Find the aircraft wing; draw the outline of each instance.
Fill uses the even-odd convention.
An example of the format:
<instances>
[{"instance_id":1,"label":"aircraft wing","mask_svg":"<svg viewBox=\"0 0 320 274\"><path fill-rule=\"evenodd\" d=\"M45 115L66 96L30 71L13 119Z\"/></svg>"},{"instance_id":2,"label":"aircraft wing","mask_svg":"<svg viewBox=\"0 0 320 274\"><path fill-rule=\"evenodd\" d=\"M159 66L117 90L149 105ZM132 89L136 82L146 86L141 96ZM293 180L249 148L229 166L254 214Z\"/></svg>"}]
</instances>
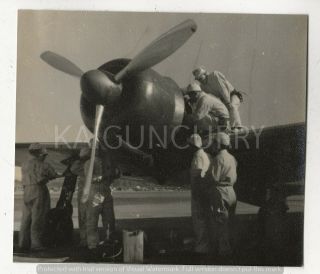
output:
<instances>
[{"instance_id":1,"label":"aircraft wing","mask_svg":"<svg viewBox=\"0 0 320 274\"><path fill-rule=\"evenodd\" d=\"M46 161L50 163L58 172L63 172L66 167L61 161L75 157L79 154L80 149L87 146L87 143L82 143L42 143L46 148L48 152L48 157L47 155ZM25 162L30 156L28 149L31 143L16 143L15 148L15 166L21 167L23 162Z\"/></svg>"},{"instance_id":2,"label":"aircraft wing","mask_svg":"<svg viewBox=\"0 0 320 274\"><path fill-rule=\"evenodd\" d=\"M146 166L150 165L148 155L140 151L130 148L130 146L125 146L118 149L114 152L111 151L113 159L116 161L116 164L120 169L123 175L135 176L139 176L150 175ZM54 167L56 171L61 172L65 170L67 165L63 163L70 161L78 157L80 149L89 145L84 142L79 142L77 143L42 143L46 148L48 152L48 155L45 161L49 163ZM28 149L31 143L16 143L15 148L15 166L21 167L23 162L25 162L30 156Z\"/></svg>"},{"instance_id":3,"label":"aircraft wing","mask_svg":"<svg viewBox=\"0 0 320 274\"><path fill-rule=\"evenodd\" d=\"M231 152L235 157L238 163L237 171L238 173L238 178L235 188L239 200L245 202L256 205L262 205L265 201L267 191L271 188L276 188L285 196L304 194L305 162L305 149L306 131L304 123L300 123L273 127L262 128L258 129L231 135L231 139L232 147ZM189 168L192 157L192 151L184 149L171 149L160 151L158 157L154 157L153 167L150 164L148 154L142 152L131 148L130 146L120 148L113 154L113 158L119 167L123 175L135 176L154 176L156 180L162 184L176 186L189 185ZM49 154L47 159L58 171L62 172L67 167L60 162L76 155L82 147L87 146L87 143L58 144L46 143ZM29 157L28 148L30 143L20 143L16 145L16 166L20 166Z\"/></svg>"},{"instance_id":4,"label":"aircraft wing","mask_svg":"<svg viewBox=\"0 0 320 274\"><path fill-rule=\"evenodd\" d=\"M299 123L273 127L268 127L245 131L235 134L230 134L232 147L231 152L235 157L238 164L237 169L238 179L235 185L235 190L240 201L256 205L262 205L265 201L268 189L276 189L279 195L287 196L304 194L305 162L305 149L306 131L304 123ZM162 157L161 162L166 164L160 164L160 175L164 175L168 174L167 178L163 179L167 185L183 185L189 183L189 168L193 153L191 150L181 151L174 149L168 153L160 155ZM204 145L209 141L204 139L203 141Z\"/></svg>"},{"instance_id":5,"label":"aircraft wing","mask_svg":"<svg viewBox=\"0 0 320 274\"><path fill-rule=\"evenodd\" d=\"M267 190L271 188L275 189L284 196L304 194L305 166L306 136L306 130L305 123L299 123L280 126L263 128L231 136L232 142L232 148L231 152L237 160L238 164L238 180L235 187L239 200L254 204L261 205L265 200Z\"/></svg>"}]
</instances>

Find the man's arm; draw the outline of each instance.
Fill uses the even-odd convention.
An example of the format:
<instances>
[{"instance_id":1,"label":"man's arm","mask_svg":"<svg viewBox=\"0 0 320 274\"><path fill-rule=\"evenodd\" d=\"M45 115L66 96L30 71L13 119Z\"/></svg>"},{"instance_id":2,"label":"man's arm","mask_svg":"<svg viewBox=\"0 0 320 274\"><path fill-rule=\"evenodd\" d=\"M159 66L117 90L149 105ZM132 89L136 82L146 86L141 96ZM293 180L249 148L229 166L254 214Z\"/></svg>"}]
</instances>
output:
<instances>
[{"instance_id":1,"label":"man's arm","mask_svg":"<svg viewBox=\"0 0 320 274\"><path fill-rule=\"evenodd\" d=\"M215 116L220 118L229 119L229 112L226 106L220 99L215 96L210 94L211 95L206 95L209 96L211 104L210 112L215 115Z\"/></svg>"},{"instance_id":2,"label":"man's arm","mask_svg":"<svg viewBox=\"0 0 320 274\"><path fill-rule=\"evenodd\" d=\"M214 183L219 183L221 179L221 176L223 164L222 160L217 157L216 156L213 160L212 169L212 176Z\"/></svg>"},{"instance_id":3,"label":"man's arm","mask_svg":"<svg viewBox=\"0 0 320 274\"><path fill-rule=\"evenodd\" d=\"M213 76L217 82L220 87L220 92L224 102L227 106L230 104L230 94L234 89L234 87L232 85L221 72L217 71L214 71Z\"/></svg>"},{"instance_id":4,"label":"man's arm","mask_svg":"<svg viewBox=\"0 0 320 274\"><path fill-rule=\"evenodd\" d=\"M190 172L191 182L203 182L204 180L205 175L206 175L204 171L205 167L205 161L200 155L196 155L192 160Z\"/></svg>"},{"instance_id":5,"label":"man's arm","mask_svg":"<svg viewBox=\"0 0 320 274\"><path fill-rule=\"evenodd\" d=\"M63 174L56 172L54 168L48 163L44 163L44 168L43 172L44 180L48 182L48 181L58 178L63 177Z\"/></svg>"},{"instance_id":6,"label":"man's arm","mask_svg":"<svg viewBox=\"0 0 320 274\"><path fill-rule=\"evenodd\" d=\"M82 161L78 160L77 160L73 162L68 168L73 175L80 176L82 174L84 174L84 163Z\"/></svg>"}]
</instances>

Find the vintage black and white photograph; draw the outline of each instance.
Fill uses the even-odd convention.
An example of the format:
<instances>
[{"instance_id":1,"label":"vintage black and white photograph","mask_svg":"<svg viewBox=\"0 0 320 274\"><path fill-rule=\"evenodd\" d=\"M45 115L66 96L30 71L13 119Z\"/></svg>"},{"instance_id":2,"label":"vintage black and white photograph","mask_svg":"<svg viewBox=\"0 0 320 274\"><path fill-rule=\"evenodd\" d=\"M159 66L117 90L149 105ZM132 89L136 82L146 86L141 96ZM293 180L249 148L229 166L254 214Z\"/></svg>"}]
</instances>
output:
<instances>
[{"instance_id":1,"label":"vintage black and white photograph","mask_svg":"<svg viewBox=\"0 0 320 274\"><path fill-rule=\"evenodd\" d=\"M13 255L13 263L77 263L183 265L304 266L304 221L307 102L308 15L288 14L112 12L105 11L19 10L17 29L16 117Z\"/></svg>"}]
</instances>

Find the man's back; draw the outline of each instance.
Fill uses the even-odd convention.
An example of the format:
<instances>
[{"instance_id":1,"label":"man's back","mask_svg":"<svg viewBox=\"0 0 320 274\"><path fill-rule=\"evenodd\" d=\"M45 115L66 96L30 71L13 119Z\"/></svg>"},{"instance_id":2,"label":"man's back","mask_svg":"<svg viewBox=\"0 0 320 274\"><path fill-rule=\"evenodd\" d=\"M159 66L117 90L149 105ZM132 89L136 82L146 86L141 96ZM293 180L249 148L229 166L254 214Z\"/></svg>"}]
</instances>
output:
<instances>
[{"instance_id":1,"label":"man's back","mask_svg":"<svg viewBox=\"0 0 320 274\"><path fill-rule=\"evenodd\" d=\"M217 97L219 98L226 104L230 103L230 94L233 89L234 91L234 87L231 84L225 77L222 73L218 71L213 71L215 72L210 73L207 77L206 83L201 83L201 89L205 91L207 93L212 94Z\"/></svg>"},{"instance_id":2,"label":"man's back","mask_svg":"<svg viewBox=\"0 0 320 274\"><path fill-rule=\"evenodd\" d=\"M225 149L223 149L213 158L212 163L212 173L213 179L217 185L220 185L233 186L237 179L237 173L236 171L237 163L234 157Z\"/></svg>"},{"instance_id":3,"label":"man's back","mask_svg":"<svg viewBox=\"0 0 320 274\"><path fill-rule=\"evenodd\" d=\"M201 176L201 178L204 178L210 166L211 162L211 157L202 149L200 149L196 152L195 153L191 163L191 176L192 180L196 177Z\"/></svg>"},{"instance_id":4,"label":"man's back","mask_svg":"<svg viewBox=\"0 0 320 274\"><path fill-rule=\"evenodd\" d=\"M212 117L219 117L227 119L229 118L229 113L226 107L219 98L213 96L209 94L202 92L197 102L194 114L197 120L203 119L206 115L208 115Z\"/></svg>"}]
</instances>

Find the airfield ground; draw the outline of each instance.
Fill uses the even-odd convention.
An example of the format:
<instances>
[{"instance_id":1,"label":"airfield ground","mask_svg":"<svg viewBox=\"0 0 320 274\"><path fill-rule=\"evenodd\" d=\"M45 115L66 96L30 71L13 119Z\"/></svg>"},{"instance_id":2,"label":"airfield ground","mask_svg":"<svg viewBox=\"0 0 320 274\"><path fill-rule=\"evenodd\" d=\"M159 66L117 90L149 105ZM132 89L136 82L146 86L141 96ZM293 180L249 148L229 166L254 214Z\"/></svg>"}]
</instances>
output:
<instances>
[{"instance_id":1,"label":"airfield ground","mask_svg":"<svg viewBox=\"0 0 320 274\"><path fill-rule=\"evenodd\" d=\"M190 254L183 243L184 239L193 238L190 207L190 191L181 189L168 189L143 191L140 187L124 191L118 191L114 188L113 192L118 231L125 229L133 230L138 229L142 230L147 234L149 250L144 263L177 264L230 264L230 262L212 260L204 262ZM258 207L239 202L237 208L233 234L237 242L236 255L231 263L239 265L302 265L303 208L303 196L295 196L289 198L289 212L284 223L286 234L286 239L296 239L285 244L280 251L274 252L270 248L261 246L257 239ZM50 262L56 258L67 257L66 261L73 262L88 262L88 257L72 245L71 247L53 250L35 258L20 256L14 256L14 261L29 261ZM21 191L16 191L14 216L15 244L17 240L17 232L20 228L21 210L23 196ZM77 242L78 232L77 208L76 197L76 191L73 202L74 208L73 220L75 228L75 242ZM51 187L51 206L55 205L60 192ZM179 244L172 245L172 235L177 235ZM100 221L99 226L103 226Z\"/></svg>"}]
</instances>

